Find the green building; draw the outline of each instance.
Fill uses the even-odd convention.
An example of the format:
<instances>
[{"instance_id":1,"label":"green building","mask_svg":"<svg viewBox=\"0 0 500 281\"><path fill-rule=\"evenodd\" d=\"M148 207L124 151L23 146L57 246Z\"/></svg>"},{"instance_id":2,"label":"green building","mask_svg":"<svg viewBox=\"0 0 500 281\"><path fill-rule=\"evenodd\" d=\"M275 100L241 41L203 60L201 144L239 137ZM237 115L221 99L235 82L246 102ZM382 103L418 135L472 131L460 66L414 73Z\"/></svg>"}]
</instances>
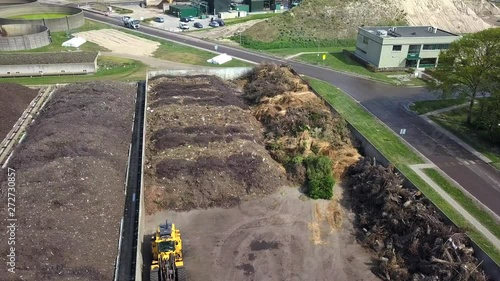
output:
<instances>
[{"instance_id":1,"label":"green building","mask_svg":"<svg viewBox=\"0 0 500 281\"><path fill-rule=\"evenodd\" d=\"M189 5L173 5L169 7L168 14L170 14L174 16L179 18L192 16L194 17L198 17L199 15L199 9L200 8Z\"/></svg>"},{"instance_id":2,"label":"green building","mask_svg":"<svg viewBox=\"0 0 500 281\"><path fill-rule=\"evenodd\" d=\"M407 67L418 68L426 68L438 66L438 58L441 50L448 49L450 43L460 38L460 36L431 26L400 26L396 27L382 26L377 26L373 27L359 27L358 32L355 54L357 57L380 69L403 68Z\"/></svg>"}]
</instances>

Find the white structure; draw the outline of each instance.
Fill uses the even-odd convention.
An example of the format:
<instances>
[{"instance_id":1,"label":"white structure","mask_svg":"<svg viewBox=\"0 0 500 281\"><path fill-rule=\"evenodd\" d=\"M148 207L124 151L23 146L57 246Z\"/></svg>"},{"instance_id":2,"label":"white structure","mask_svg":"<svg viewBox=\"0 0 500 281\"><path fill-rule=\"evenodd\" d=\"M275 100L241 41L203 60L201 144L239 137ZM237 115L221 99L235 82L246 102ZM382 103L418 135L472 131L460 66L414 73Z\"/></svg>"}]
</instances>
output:
<instances>
[{"instance_id":1,"label":"white structure","mask_svg":"<svg viewBox=\"0 0 500 281\"><path fill-rule=\"evenodd\" d=\"M208 63L217 64L217 65L221 65L228 62L232 60L232 57L224 53L211 59L207 60Z\"/></svg>"},{"instance_id":2,"label":"white structure","mask_svg":"<svg viewBox=\"0 0 500 281\"><path fill-rule=\"evenodd\" d=\"M72 47L77 48L86 42L87 42L86 40L80 37L74 37L62 43L63 48L64 47Z\"/></svg>"}]
</instances>

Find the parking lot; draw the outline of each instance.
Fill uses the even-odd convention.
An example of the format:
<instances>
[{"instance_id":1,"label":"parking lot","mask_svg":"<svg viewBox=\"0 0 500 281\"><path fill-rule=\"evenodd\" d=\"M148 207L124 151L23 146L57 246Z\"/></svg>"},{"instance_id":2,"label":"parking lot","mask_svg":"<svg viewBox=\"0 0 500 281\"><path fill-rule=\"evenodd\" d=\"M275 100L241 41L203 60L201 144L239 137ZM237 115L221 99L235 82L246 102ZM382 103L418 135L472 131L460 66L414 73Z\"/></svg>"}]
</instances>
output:
<instances>
[{"instance_id":1,"label":"parking lot","mask_svg":"<svg viewBox=\"0 0 500 281\"><path fill-rule=\"evenodd\" d=\"M134 11L132 14L128 14L125 16L130 16L137 19L141 20L141 24L146 24L158 28L170 31L177 32L183 31L179 27L180 19L163 13L162 9L154 7L142 8L137 5L114 5L114 6L128 9ZM203 26L203 29L209 29L213 28L209 26L210 18L214 16L210 15L205 19L196 19L188 23L190 30L197 29L192 25L196 22L200 22ZM163 23L156 22L151 19L156 17L160 17L164 19ZM120 17L124 15L114 14L113 17Z\"/></svg>"}]
</instances>

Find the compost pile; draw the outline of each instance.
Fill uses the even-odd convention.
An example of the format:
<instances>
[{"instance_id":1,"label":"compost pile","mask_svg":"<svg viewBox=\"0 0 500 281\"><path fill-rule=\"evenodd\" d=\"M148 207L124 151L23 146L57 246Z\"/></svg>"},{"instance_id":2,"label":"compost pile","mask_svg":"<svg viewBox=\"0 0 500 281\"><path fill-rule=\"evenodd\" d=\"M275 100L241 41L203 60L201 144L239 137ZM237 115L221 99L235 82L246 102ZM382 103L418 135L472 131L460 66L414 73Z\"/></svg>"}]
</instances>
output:
<instances>
[{"instance_id":1,"label":"compost pile","mask_svg":"<svg viewBox=\"0 0 500 281\"><path fill-rule=\"evenodd\" d=\"M12 83L4 83L0 88L0 141L4 139L7 134L8 134L22 114L26 109L32 100L36 97L38 90L29 88L24 86Z\"/></svg>"},{"instance_id":2,"label":"compost pile","mask_svg":"<svg viewBox=\"0 0 500 281\"><path fill-rule=\"evenodd\" d=\"M149 83L147 120L145 186L146 209L149 214L162 209L189 210L195 208L222 207L230 207L251 196L272 193L277 189L288 184L283 168L270 157L263 144L262 126L253 116L241 96L241 92L233 85L214 76L205 76L173 77L165 76L151 79Z\"/></svg>"},{"instance_id":3,"label":"compost pile","mask_svg":"<svg viewBox=\"0 0 500 281\"><path fill-rule=\"evenodd\" d=\"M352 138L344 119L334 112L318 97L313 93L309 87L298 75L294 74L289 66L264 63L258 66L242 80L244 92L243 96L252 107L254 115L265 126L265 143L273 158L287 167L289 179L302 184L305 179L305 169L300 160L311 155L326 155L331 159L333 171L337 178L341 177L346 168L358 160L359 155L352 142Z\"/></svg>"},{"instance_id":4,"label":"compost pile","mask_svg":"<svg viewBox=\"0 0 500 281\"><path fill-rule=\"evenodd\" d=\"M118 245L121 219L123 215L124 187L134 109L135 85L117 82L91 82L64 86L56 91L27 130L27 135L14 152L8 166L16 170L16 218L19 226L16 231L16 276L22 276L22 280L112 280ZM5 171L1 171L2 190L6 190ZM7 255L7 242L0 246L3 254ZM2 204L2 213L7 215L7 204ZM7 193L3 192L0 200L7 202Z\"/></svg>"},{"instance_id":5,"label":"compost pile","mask_svg":"<svg viewBox=\"0 0 500 281\"><path fill-rule=\"evenodd\" d=\"M431 203L418 191L402 187L402 178L390 167L386 168L380 165L373 165L367 158L359 162L348 170L348 191L352 200L352 206L357 215L361 239L367 246L375 250L379 258L380 277L386 280L409 280L413 281L434 280L458 281L463 280L487 280L478 261L474 256L470 241L462 231L456 227L445 224L442 217Z\"/></svg>"}]
</instances>

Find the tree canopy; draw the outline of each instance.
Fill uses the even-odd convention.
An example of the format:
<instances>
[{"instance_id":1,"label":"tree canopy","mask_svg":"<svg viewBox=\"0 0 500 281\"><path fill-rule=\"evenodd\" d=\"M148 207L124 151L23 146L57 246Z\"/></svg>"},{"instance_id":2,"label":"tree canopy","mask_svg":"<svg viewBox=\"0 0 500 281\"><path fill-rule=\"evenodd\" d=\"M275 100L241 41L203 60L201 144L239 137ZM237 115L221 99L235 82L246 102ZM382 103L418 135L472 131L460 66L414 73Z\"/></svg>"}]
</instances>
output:
<instances>
[{"instance_id":1,"label":"tree canopy","mask_svg":"<svg viewBox=\"0 0 500 281\"><path fill-rule=\"evenodd\" d=\"M441 93L444 97L459 96L467 98L469 102L467 121L470 125L472 121L472 109L475 101L479 94L486 95L496 92L500 84L500 28L492 28L477 33L466 35L452 43L449 49L442 52L439 57L439 63L434 73L434 77L438 80L429 87Z\"/></svg>"}]
</instances>

